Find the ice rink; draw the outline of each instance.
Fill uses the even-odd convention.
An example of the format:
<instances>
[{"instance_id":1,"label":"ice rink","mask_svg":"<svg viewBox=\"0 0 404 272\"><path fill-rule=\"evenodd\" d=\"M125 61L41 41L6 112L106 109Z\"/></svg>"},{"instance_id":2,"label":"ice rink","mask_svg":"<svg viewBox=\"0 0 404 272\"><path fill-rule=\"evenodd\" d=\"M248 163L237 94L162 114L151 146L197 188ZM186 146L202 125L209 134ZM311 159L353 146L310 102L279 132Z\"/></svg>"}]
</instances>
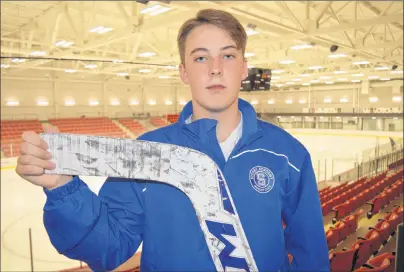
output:
<instances>
[{"instance_id":1,"label":"ice rink","mask_svg":"<svg viewBox=\"0 0 404 272\"><path fill-rule=\"evenodd\" d=\"M16 158L2 160L1 177L1 231L2 235L1 250L1 271L31 271L31 266L29 236L29 229L31 229L32 237L33 266L35 271L54 271L74 267L78 267L80 263L60 255L51 245L42 222L42 210L46 199L42 189L22 180L15 172ZM355 131L351 133L340 131L328 131L324 132L309 130L289 131L306 146L311 154L316 173L319 160L320 162L320 180L324 180L324 164L326 158L328 163L334 161L333 170L334 174L353 167L354 161L362 156L362 150L374 147L378 140L380 144L389 143L389 137L402 137L402 133L383 133L384 137L377 133ZM82 177L88 184L96 194L106 178ZM331 175L331 171L327 166L327 177Z\"/></svg>"}]
</instances>

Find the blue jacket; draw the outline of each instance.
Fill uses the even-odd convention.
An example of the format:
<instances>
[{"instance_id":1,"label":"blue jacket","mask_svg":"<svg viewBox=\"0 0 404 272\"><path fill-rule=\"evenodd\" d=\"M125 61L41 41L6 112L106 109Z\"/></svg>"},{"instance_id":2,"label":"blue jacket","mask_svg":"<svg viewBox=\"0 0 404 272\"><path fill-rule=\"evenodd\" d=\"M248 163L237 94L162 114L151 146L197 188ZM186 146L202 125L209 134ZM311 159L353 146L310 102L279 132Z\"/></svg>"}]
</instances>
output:
<instances>
[{"instance_id":1,"label":"blue jacket","mask_svg":"<svg viewBox=\"0 0 404 272\"><path fill-rule=\"evenodd\" d=\"M328 252L318 191L310 156L304 146L284 130L258 119L253 107L244 100L239 99L239 107L243 117L243 134L226 163L216 137L216 120L205 119L186 124L186 120L192 113L192 102L187 104L181 114L177 123L144 134L138 139L173 144L198 150L210 156L222 170L227 182L259 271L329 271ZM52 243L58 252L70 258L84 261L94 270L101 271L112 270L134 255L142 241L141 271L214 271L215 267L211 257L193 207L186 195L176 188L165 184L149 182L128 182L124 179L108 178L101 189L97 197L80 178L75 177L72 181L63 186L50 191L46 190L47 199L44 209L44 223ZM256 175L257 170L269 174L270 182L260 183ZM291 265L288 260L288 253L292 254L294 258ZM282 225L282 221L287 225L285 229Z\"/></svg>"}]
</instances>

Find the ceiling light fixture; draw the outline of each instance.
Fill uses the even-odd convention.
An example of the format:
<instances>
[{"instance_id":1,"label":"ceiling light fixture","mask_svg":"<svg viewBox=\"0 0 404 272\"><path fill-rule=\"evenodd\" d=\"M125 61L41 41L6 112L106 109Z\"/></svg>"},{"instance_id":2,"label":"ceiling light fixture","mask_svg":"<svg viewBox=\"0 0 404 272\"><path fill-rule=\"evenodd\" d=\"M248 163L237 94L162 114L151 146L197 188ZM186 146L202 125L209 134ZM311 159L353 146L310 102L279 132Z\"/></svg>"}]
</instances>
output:
<instances>
[{"instance_id":1,"label":"ceiling light fixture","mask_svg":"<svg viewBox=\"0 0 404 272\"><path fill-rule=\"evenodd\" d=\"M378 66L380 67L375 67L375 70L378 71L388 70L389 68L386 66Z\"/></svg>"},{"instance_id":2,"label":"ceiling light fixture","mask_svg":"<svg viewBox=\"0 0 404 272\"><path fill-rule=\"evenodd\" d=\"M19 101L7 101L6 104L8 106L18 106L20 104Z\"/></svg>"},{"instance_id":3,"label":"ceiling light fixture","mask_svg":"<svg viewBox=\"0 0 404 272\"><path fill-rule=\"evenodd\" d=\"M347 55L342 53L340 54L332 54L328 55L328 58L334 59L346 57Z\"/></svg>"},{"instance_id":4,"label":"ceiling light fixture","mask_svg":"<svg viewBox=\"0 0 404 272\"><path fill-rule=\"evenodd\" d=\"M25 62L25 59L19 58L16 58L12 59L12 62L17 63L21 63Z\"/></svg>"},{"instance_id":5,"label":"ceiling light fixture","mask_svg":"<svg viewBox=\"0 0 404 272\"><path fill-rule=\"evenodd\" d=\"M74 43L75 42L62 40L57 42L56 41L55 46L60 47L68 47L74 44Z\"/></svg>"},{"instance_id":6,"label":"ceiling light fixture","mask_svg":"<svg viewBox=\"0 0 404 272\"><path fill-rule=\"evenodd\" d=\"M295 61L293 60L280 60L279 63L282 64L286 64L284 65L295 63Z\"/></svg>"},{"instance_id":7,"label":"ceiling light fixture","mask_svg":"<svg viewBox=\"0 0 404 272\"><path fill-rule=\"evenodd\" d=\"M46 52L44 51L35 51L29 54L32 56L45 56L46 54Z\"/></svg>"},{"instance_id":8,"label":"ceiling light fixture","mask_svg":"<svg viewBox=\"0 0 404 272\"><path fill-rule=\"evenodd\" d=\"M99 27L95 27L89 30L89 32L93 33L102 34L106 33L114 29L112 28L101 26L97 26Z\"/></svg>"},{"instance_id":9,"label":"ceiling light fixture","mask_svg":"<svg viewBox=\"0 0 404 272\"><path fill-rule=\"evenodd\" d=\"M297 50L308 49L313 47L313 45L309 44L301 44L303 45L299 45L291 46L290 49L293 50Z\"/></svg>"},{"instance_id":10,"label":"ceiling light fixture","mask_svg":"<svg viewBox=\"0 0 404 272\"><path fill-rule=\"evenodd\" d=\"M399 102L403 99L399 96L395 96L391 99L395 102Z\"/></svg>"},{"instance_id":11,"label":"ceiling light fixture","mask_svg":"<svg viewBox=\"0 0 404 272\"><path fill-rule=\"evenodd\" d=\"M83 67L85 68L92 69L97 68L97 65L95 64L88 64Z\"/></svg>"},{"instance_id":12,"label":"ceiling light fixture","mask_svg":"<svg viewBox=\"0 0 404 272\"><path fill-rule=\"evenodd\" d=\"M141 57L151 57L156 55L156 53L152 52L141 52L143 53L139 53L138 56Z\"/></svg>"},{"instance_id":13,"label":"ceiling light fixture","mask_svg":"<svg viewBox=\"0 0 404 272\"><path fill-rule=\"evenodd\" d=\"M355 65L365 65L371 63L368 61L356 61L352 63Z\"/></svg>"},{"instance_id":14,"label":"ceiling light fixture","mask_svg":"<svg viewBox=\"0 0 404 272\"><path fill-rule=\"evenodd\" d=\"M246 52L244 56L248 58L248 57L252 57L256 55L255 53L250 52Z\"/></svg>"},{"instance_id":15,"label":"ceiling light fixture","mask_svg":"<svg viewBox=\"0 0 404 272\"><path fill-rule=\"evenodd\" d=\"M308 69L311 70L316 70L321 69L324 67L322 66L318 66L320 65L316 66L309 66Z\"/></svg>"}]
</instances>

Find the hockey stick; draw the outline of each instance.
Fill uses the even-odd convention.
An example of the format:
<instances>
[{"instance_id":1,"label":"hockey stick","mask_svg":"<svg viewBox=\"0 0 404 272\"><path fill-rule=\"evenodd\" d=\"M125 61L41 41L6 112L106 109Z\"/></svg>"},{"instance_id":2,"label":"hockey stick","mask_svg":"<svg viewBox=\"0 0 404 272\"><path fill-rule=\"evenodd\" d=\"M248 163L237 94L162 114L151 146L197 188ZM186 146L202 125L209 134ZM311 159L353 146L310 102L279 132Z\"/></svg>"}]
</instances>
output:
<instances>
[{"instance_id":1,"label":"hockey stick","mask_svg":"<svg viewBox=\"0 0 404 272\"><path fill-rule=\"evenodd\" d=\"M49 147L49 151L52 155L52 160L56 165L56 169L44 172L49 174L118 177L131 179L148 180L166 183L176 187L187 195L195 210L213 261L218 271L234 270L253 271L258 270L226 182L222 173L214 161L204 154L195 150L175 145L129 139L69 134L40 134Z\"/></svg>"}]
</instances>

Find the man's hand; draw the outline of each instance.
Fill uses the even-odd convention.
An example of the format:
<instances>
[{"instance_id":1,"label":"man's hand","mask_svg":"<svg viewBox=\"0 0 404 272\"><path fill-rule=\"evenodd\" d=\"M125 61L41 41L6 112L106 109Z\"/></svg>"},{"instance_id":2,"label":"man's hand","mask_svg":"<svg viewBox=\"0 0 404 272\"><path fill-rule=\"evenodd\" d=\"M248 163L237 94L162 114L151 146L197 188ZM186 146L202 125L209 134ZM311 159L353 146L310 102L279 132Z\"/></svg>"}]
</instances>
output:
<instances>
[{"instance_id":1,"label":"man's hand","mask_svg":"<svg viewBox=\"0 0 404 272\"><path fill-rule=\"evenodd\" d=\"M54 175L44 174L45 169L50 170L55 169L55 164L50 161L51 155L47 150L49 145L36 133L32 131L27 131L22 134L23 142L20 146L20 150L21 154L17 162L16 172L24 179L36 185L41 186L49 190L62 186L72 180L73 176L59 175ZM57 133L60 131L55 127L44 123L43 128L45 133Z\"/></svg>"}]
</instances>

